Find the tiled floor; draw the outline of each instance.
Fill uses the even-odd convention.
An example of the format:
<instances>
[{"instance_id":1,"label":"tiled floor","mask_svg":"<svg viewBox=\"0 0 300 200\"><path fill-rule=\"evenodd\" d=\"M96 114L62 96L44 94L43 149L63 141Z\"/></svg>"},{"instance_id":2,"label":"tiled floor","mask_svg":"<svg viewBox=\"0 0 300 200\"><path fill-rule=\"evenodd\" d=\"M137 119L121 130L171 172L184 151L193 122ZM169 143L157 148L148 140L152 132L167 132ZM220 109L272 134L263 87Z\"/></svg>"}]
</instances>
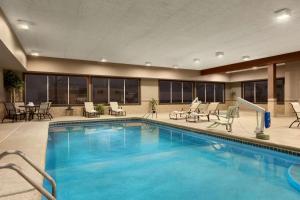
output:
<instances>
[{"instance_id":1,"label":"tiled floor","mask_svg":"<svg viewBox=\"0 0 300 200\"><path fill-rule=\"evenodd\" d=\"M25 152L37 164L44 168L47 139L49 121L32 121L30 122L6 123L0 125L0 152L10 149L17 149ZM15 172L7 170L0 170L0 199L7 200L21 200L31 200L40 199L39 193L32 188L28 183L18 176ZM300 128L293 128L289 129L288 126L294 118L285 117L273 118L271 128L264 131L271 136L268 142L292 147L300 149ZM219 127L212 130L221 133L230 134L234 136L244 137L249 139L255 139L254 130L256 126L255 114L250 112L241 112L241 117L235 120L232 133L227 133L224 127ZM199 129L204 130L208 130L207 126L212 123L204 120L197 123L187 122L184 120L170 120L167 113L161 113L156 120ZM13 162L21 166L25 173L31 176L37 183L42 183L42 178L27 165L20 159L15 156L9 156L2 159L0 163ZM79 116L74 116L72 117L62 117L56 118L52 121L86 120L90 120ZM126 117L141 117L141 115L130 114ZM113 116L101 116L101 119L108 118L117 118Z\"/></svg>"}]
</instances>

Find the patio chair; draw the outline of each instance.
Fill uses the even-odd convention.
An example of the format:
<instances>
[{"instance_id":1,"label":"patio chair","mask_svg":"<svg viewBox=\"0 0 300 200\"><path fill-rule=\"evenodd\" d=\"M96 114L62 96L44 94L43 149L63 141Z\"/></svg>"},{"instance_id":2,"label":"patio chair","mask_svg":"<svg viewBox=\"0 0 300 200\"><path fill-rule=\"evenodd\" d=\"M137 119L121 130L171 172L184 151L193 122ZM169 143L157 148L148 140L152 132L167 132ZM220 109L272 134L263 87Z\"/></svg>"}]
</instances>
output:
<instances>
[{"instance_id":1,"label":"patio chair","mask_svg":"<svg viewBox=\"0 0 300 200\"><path fill-rule=\"evenodd\" d=\"M53 117L51 113L50 114L51 105L52 107L52 102L48 102L48 107L46 113L46 115L51 119L49 120L53 119Z\"/></svg>"},{"instance_id":2,"label":"patio chair","mask_svg":"<svg viewBox=\"0 0 300 200\"><path fill-rule=\"evenodd\" d=\"M289 128L291 128L294 123L298 123L297 127L299 127L300 125L300 104L297 102L294 102L290 103L293 109L294 114L295 112L296 118L290 125Z\"/></svg>"},{"instance_id":3,"label":"patio chair","mask_svg":"<svg viewBox=\"0 0 300 200\"><path fill-rule=\"evenodd\" d=\"M39 106L37 111L34 112L34 115L36 115L40 121L43 117L45 120L46 116L51 120L52 119L49 114L48 112L49 102L41 102L40 106Z\"/></svg>"},{"instance_id":4,"label":"patio chair","mask_svg":"<svg viewBox=\"0 0 300 200\"><path fill-rule=\"evenodd\" d=\"M180 111L173 111L170 113L169 114L169 119L175 119L173 120L182 119L186 118L187 115L194 112L198 112L198 108L200 104L200 102L193 102L188 110L184 111L183 109Z\"/></svg>"},{"instance_id":5,"label":"patio chair","mask_svg":"<svg viewBox=\"0 0 300 200\"><path fill-rule=\"evenodd\" d=\"M7 102L5 103L4 104L6 111L6 113L3 118L2 120L2 124L3 123L5 119L9 119L13 121L12 122L20 120L25 119L26 113L24 112L18 112L14 104L12 103Z\"/></svg>"},{"instance_id":6,"label":"patio chair","mask_svg":"<svg viewBox=\"0 0 300 200\"><path fill-rule=\"evenodd\" d=\"M202 116L203 117L207 117L208 121L210 121L210 116L213 115L217 116L218 119L218 108L219 102L213 102L207 105L206 109L205 109L200 112L193 112L189 114L186 118L186 121L189 122L196 122L200 120Z\"/></svg>"},{"instance_id":7,"label":"patio chair","mask_svg":"<svg viewBox=\"0 0 300 200\"><path fill-rule=\"evenodd\" d=\"M24 106L25 106L25 103L23 102L15 102L14 105L18 113L19 112L26 112L26 110Z\"/></svg>"},{"instance_id":8,"label":"patio chair","mask_svg":"<svg viewBox=\"0 0 300 200\"><path fill-rule=\"evenodd\" d=\"M229 132L232 132L232 126L234 119L237 115L239 108L238 106L229 106L225 116L219 115L217 116L219 117L218 120L214 120L214 122L207 128L215 128L220 125L222 125L226 126L226 130Z\"/></svg>"},{"instance_id":9,"label":"patio chair","mask_svg":"<svg viewBox=\"0 0 300 200\"><path fill-rule=\"evenodd\" d=\"M84 112L83 112L85 117L89 117L88 118L92 116L97 117L95 116L100 116L100 114L97 110L96 112L93 102L84 102Z\"/></svg>"},{"instance_id":10,"label":"patio chair","mask_svg":"<svg viewBox=\"0 0 300 200\"><path fill-rule=\"evenodd\" d=\"M119 107L118 102L110 102L110 114L113 115L122 115L126 116L126 111L123 110L122 107Z\"/></svg>"}]
</instances>

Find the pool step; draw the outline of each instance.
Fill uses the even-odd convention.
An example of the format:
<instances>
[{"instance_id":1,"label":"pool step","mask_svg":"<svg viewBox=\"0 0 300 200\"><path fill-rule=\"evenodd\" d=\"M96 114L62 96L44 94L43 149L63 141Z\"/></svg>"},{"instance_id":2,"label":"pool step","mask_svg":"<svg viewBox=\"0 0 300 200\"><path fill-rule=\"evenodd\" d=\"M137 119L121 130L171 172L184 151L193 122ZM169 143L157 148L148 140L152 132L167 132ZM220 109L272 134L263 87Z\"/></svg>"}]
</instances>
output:
<instances>
[{"instance_id":1,"label":"pool step","mask_svg":"<svg viewBox=\"0 0 300 200\"><path fill-rule=\"evenodd\" d=\"M294 164L296 165L291 165L288 170L288 176L287 174L288 181L296 190L300 191L300 164Z\"/></svg>"}]
</instances>

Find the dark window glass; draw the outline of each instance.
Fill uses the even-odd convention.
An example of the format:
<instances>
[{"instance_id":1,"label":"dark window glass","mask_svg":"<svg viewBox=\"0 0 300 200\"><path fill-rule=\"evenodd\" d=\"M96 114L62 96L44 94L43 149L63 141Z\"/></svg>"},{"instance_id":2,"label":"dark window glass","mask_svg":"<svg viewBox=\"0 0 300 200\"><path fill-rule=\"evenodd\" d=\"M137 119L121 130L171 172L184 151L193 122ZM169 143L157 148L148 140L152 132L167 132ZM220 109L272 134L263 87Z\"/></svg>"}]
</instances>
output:
<instances>
[{"instance_id":1,"label":"dark window glass","mask_svg":"<svg viewBox=\"0 0 300 200\"><path fill-rule=\"evenodd\" d=\"M224 87L224 84L220 83L215 83L215 101L218 102L224 102L224 89L225 91Z\"/></svg>"},{"instance_id":2,"label":"dark window glass","mask_svg":"<svg viewBox=\"0 0 300 200\"><path fill-rule=\"evenodd\" d=\"M159 102L162 103L169 103L172 101L170 100L171 82L169 81L159 81Z\"/></svg>"},{"instance_id":3,"label":"dark window glass","mask_svg":"<svg viewBox=\"0 0 300 200\"><path fill-rule=\"evenodd\" d=\"M49 93L49 101L57 105L63 105L68 104L68 77L66 76L60 76L50 75L49 77L48 75Z\"/></svg>"},{"instance_id":4,"label":"dark window glass","mask_svg":"<svg viewBox=\"0 0 300 200\"><path fill-rule=\"evenodd\" d=\"M197 82L196 85L196 95L201 102L206 102L205 97L205 83L203 83Z\"/></svg>"},{"instance_id":5,"label":"dark window glass","mask_svg":"<svg viewBox=\"0 0 300 200\"><path fill-rule=\"evenodd\" d=\"M108 78L93 77L92 79L93 91L93 102L96 103L108 103Z\"/></svg>"},{"instance_id":6,"label":"dark window glass","mask_svg":"<svg viewBox=\"0 0 300 200\"><path fill-rule=\"evenodd\" d=\"M173 81L172 84L172 103L181 103L182 101L182 82L177 81Z\"/></svg>"},{"instance_id":7,"label":"dark window glass","mask_svg":"<svg viewBox=\"0 0 300 200\"><path fill-rule=\"evenodd\" d=\"M266 103L267 101L267 97L268 93L267 92L268 88L267 81L258 81L256 82L255 83L256 99L255 103Z\"/></svg>"},{"instance_id":8,"label":"dark window glass","mask_svg":"<svg viewBox=\"0 0 300 200\"><path fill-rule=\"evenodd\" d=\"M117 102L121 104L124 104L124 79L110 79L110 101L113 102Z\"/></svg>"},{"instance_id":9,"label":"dark window glass","mask_svg":"<svg viewBox=\"0 0 300 200\"><path fill-rule=\"evenodd\" d=\"M88 95L87 91L88 91L87 79L86 77L74 76L70 76L69 79L69 103L72 104L82 104L88 100Z\"/></svg>"},{"instance_id":10,"label":"dark window glass","mask_svg":"<svg viewBox=\"0 0 300 200\"><path fill-rule=\"evenodd\" d=\"M42 102L48 101L47 100L47 76L45 75L35 75L29 74L25 76L26 88L26 103L31 102L32 102L35 104L39 104Z\"/></svg>"},{"instance_id":11,"label":"dark window glass","mask_svg":"<svg viewBox=\"0 0 300 200\"><path fill-rule=\"evenodd\" d=\"M183 82L183 102L185 103L189 103L193 101L193 83L191 82Z\"/></svg>"},{"instance_id":12,"label":"dark window glass","mask_svg":"<svg viewBox=\"0 0 300 200\"><path fill-rule=\"evenodd\" d=\"M214 99L214 83L206 83L206 102L212 102L216 101Z\"/></svg>"},{"instance_id":13,"label":"dark window glass","mask_svg":"<svg viewBox=\"0 0 300 200\"><path fill-rule=\"evenodd\" d=\"M284 103L284 79L277 79L276 82L276 86L277 102L280 103Z\"/></svg>"},{"instance_id":14,"label":"dark window glass","mask_svg":"<svg viewBox=\"0 0 300 200\"><path fill-rule=\"evenodd\" d=\"M244 82L243 85L243 98L248 101L253 102L254 102L254 82Z\"/></svg>"},{"instance_id":15,"label":"dark window glass","mask_svg":"<svg viewBox=\"0 0 300 200\"><path fill-rule=\"evenodd\" d=\"M126 79L125 82L125 103L139 103L139 80L137 79Z\"/></svg>"}]
</instances>

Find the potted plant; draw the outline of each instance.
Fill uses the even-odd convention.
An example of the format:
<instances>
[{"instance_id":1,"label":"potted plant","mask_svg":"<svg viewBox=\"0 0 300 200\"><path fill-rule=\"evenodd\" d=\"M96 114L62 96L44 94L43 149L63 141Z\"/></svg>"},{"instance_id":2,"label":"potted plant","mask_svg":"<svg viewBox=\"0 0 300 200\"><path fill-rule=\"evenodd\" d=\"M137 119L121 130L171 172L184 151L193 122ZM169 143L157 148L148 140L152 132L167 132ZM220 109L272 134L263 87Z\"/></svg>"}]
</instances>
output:
<instances>
[{"instance_id":1,"label":"potted plant","mask_svg":"<svg viewBox=\"0 0 300 200\"><path fill-rule=\"evenodd\" d=\"M97 111L101 114L103 115L104 113L105 108L103 104L97 104L95 107L96 111Z\"/></svg>"},{"instance_id":2,"label":"potted plant","mask_svg":"<svg viewBox=\"0 0 300 200\"><path fill-rule=\"evenodd\" d=\"M10 100L11 102L15 102L15 94L16 90L20 90L23 86L23 82L15 72L9 70L4 72L4 87L9 91L10 95Z\"/></svg>"},{"instance_id":3,"label":"potted plant","mask_svg":"<svg viewBox=\"0 0 300 200\"><path fill-rule=\"evenodd\" d=\"M153 97L149 102L151 108L151 112L154 113L156 112L156 106L159 104L157 102Z\"/></svg>"}]
</instances>

